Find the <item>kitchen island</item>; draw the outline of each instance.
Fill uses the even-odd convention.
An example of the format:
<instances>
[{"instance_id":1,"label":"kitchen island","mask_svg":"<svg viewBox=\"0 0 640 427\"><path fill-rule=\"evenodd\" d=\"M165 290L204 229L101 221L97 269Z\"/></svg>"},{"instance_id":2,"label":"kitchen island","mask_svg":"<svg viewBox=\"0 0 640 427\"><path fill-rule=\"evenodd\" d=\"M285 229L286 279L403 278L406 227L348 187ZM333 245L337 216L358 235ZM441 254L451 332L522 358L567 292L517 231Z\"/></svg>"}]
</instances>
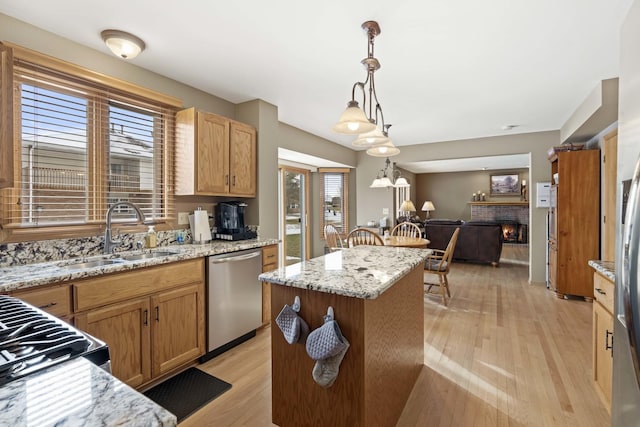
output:
<instances>
[{"instance_id":1,"label":"kitchen island","mask_svg":"<svg viewBox=\"0 0 640 427\"><path fill-rule=\"evenodd\" d=\"M17 427L40 426L79 426L172 427L177 425L176 416L110 375L89 361L82 358L78 358L53 366L4 385L0 389L0 425Z\"/></svg>"},{"instance_id":2,"label":"kitchen island","mask_svg":"<svg viewBox=\"0 0 640 427\"><path fill-rule=\"evenodd\" d=\"M260 280L271 284L272 334L272 422L281 426L313 425L318 426L360 426L395 425L424 363L424 334L423 263L430 251L422 249L398 248L375 246L356 246L260 275ZM308 324L312 331L322 325L328 306L333 307L336 321L350 345L340 365L337 378L331 387L325 388L315 383L312 373L315 363L308 355L304 344L288 344L274 320L285 304L292 305L297 295L301 303L299 314Z\"/></svg>"}]
</instances>

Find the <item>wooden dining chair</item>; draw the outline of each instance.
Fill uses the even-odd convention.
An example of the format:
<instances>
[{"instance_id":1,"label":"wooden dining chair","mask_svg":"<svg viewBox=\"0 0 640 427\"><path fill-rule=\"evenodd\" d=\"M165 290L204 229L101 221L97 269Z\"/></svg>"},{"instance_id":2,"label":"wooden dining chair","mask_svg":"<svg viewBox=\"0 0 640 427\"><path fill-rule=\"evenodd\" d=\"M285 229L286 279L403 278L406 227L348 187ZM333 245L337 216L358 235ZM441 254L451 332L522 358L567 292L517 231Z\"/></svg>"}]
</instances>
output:
<instances>
[{"instance_id":1,"label":"wooden dining chair","mask_svg":"<svg viewBox=\"0 0 640 427\"><path fill-rule=\"evenodd\" d=\"M447 297L451 297L447 275L448 275L452 262L452 258L460 229L458 226L454 231L445 250L432 249L432 254L427 257L424 268L424 273L434 274L438 276L438 283L429 283L425 281L424 285L428 287L425 290L425 294L428 294L433 286L439 286L443 304L447 306Z\"/></svg>"},{"instance_id":2,"label":"wooden dining chair","mask_svg":"<svg viewBox=\"0 0 640 427\"><path fill-rule=\"evenodd\" d=\"M334 252L343 249L343 243L340 234L336 228L332 224L327 224L324 228L324 235L327 246L330 252Z\"/></svg>"},{"instance_id":3,"label":"wooden dining chair","mask_svg":"<svg viewBox=\"0 0 640 427\"><path fill-rule=\"evenodd\" d=\"M400 236L407 237L422 238L422 233L420 229L416 224L408 222L401 222L394 227L391 232L391 236Z\"/></svg>"},{"instance_id":4,"label":"wooden dining chair","mask_svg":"<svg viewBox=\"0 0 640 427\"><path fill-rule=\"evenodd\" d=\"M376 233L367 229L361 228L356 228L349 233L346 240L347 242L347 246L350 247L361 245L375 245L384 246L384 243L381 237Z\"/></svg>"}]
</instances>

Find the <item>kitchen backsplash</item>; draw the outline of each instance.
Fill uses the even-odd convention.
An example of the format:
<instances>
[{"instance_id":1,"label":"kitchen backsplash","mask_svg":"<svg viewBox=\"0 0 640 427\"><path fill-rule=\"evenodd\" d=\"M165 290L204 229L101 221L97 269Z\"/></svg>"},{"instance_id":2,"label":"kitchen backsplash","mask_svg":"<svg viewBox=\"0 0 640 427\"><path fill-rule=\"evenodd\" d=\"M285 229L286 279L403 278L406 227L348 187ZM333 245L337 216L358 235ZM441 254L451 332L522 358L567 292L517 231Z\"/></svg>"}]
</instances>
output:
<instances>
[{"instance_id":1,"label":"kitchen backsplash","mask_svg":"<svg viewBox=\"0 0 640 427\"><path fill-rule=\"evenodd\" d=\"M78 238L48 240L0 244L0 268L59 260L99 255L103 253L104 235L99 236ZM176 238L179 231L183 234L185 244L191 242L191 233L189 229L181 230L157 231L157 246L165 246L177 244ZM124 244L117 246L115 252L135 250L137 241L144 242L145 231L141 233L123 233L120 237ZM259 232L259 227L247 226L255 230Z\"/></svg>"}]
</instances>

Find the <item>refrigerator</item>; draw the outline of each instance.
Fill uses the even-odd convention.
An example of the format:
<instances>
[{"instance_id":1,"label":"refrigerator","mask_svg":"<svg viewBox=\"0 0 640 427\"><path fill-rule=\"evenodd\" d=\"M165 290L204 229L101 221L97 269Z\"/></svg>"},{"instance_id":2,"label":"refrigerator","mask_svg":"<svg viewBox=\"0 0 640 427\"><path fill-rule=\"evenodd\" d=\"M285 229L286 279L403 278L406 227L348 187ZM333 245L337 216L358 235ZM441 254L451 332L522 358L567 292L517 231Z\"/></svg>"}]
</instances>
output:
<instances>
[{"instance_id":1,"label":"refrigerator","mask_svg":"<svg viewBox=\"0 0 640 427\"><path fill-rule=\"evenodd\" d=\"M640 158L635 167L632 179L624 181L620 185L621 203L616 207L622 222L622 241L618 248L616 260L616 297L614 311L613 359L614 373L612 404L611 413L613 427L640 426Z\"/></svg>"}]
</instances>

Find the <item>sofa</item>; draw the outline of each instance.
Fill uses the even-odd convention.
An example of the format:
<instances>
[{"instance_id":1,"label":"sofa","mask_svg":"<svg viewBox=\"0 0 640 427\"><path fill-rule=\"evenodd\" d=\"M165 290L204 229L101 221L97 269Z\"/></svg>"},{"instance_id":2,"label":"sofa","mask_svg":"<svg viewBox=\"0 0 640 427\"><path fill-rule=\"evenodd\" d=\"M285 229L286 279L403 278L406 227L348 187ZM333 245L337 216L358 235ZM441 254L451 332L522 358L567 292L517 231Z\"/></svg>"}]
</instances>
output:
<instances>
[{"instance_id":1,"label":"sofa","mask_svg":"<svg viewBox=\"0 0 640 427\"><path fill-rule=\"evenodd\" d=\"M430 241L428 248L445 250L455 229L460 226L460 230L453 256L454 261L463 261L479 263L490 263L494 266L499 265L503 242L502 226L497 222L489 221L470 221L454 220L432 219L424 222L426 238Z\"/></svg>"}]
</instances>

